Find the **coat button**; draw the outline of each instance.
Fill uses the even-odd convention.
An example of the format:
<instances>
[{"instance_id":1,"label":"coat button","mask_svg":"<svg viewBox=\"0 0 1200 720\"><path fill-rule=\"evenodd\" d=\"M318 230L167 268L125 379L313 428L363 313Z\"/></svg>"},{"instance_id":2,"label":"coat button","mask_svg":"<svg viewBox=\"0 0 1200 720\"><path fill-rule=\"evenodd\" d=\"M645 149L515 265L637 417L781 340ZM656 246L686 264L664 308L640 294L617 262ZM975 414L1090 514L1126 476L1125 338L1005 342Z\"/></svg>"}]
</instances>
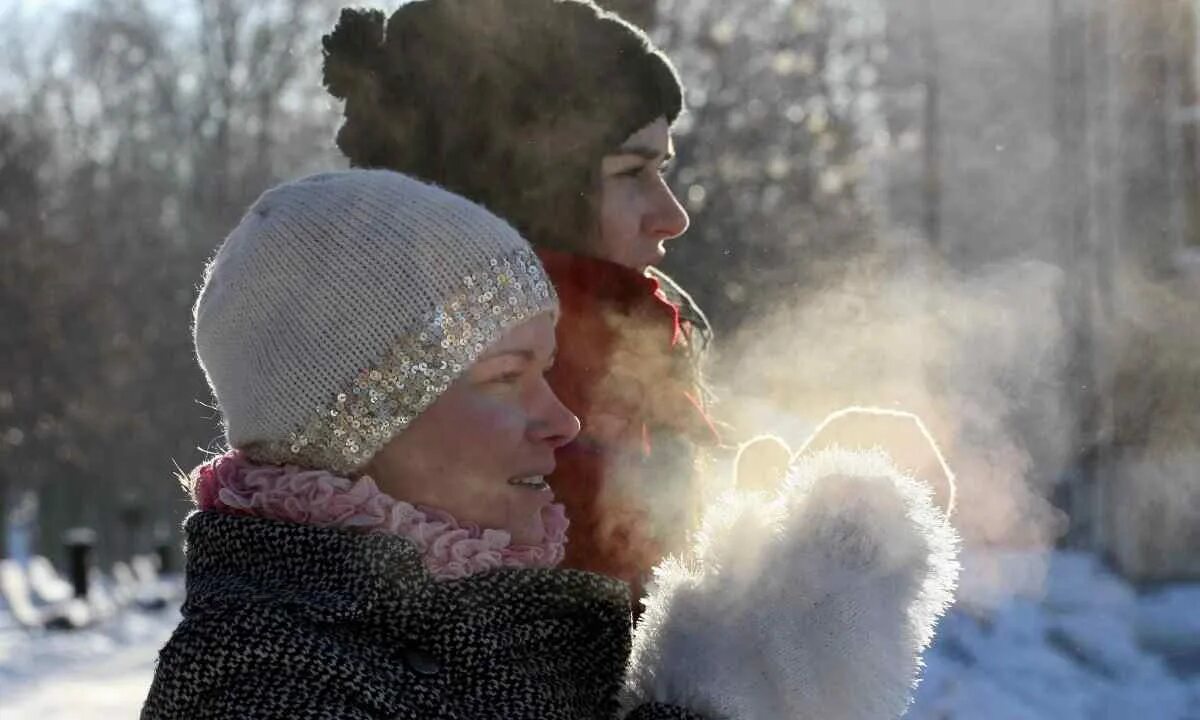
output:
<instances>
[{"instance_id":1,"label":"coat button","mask_svg":"<svg viewBox=\"0 0 1200 720\"><path fill-rule=\"evenodd\" d=\"M437 659L417 649L408 648L403 651L403 660L406 666L417 675L426 676L426 677L435 675L441 671L441 666Z\"/></svg>"}]
</instances>

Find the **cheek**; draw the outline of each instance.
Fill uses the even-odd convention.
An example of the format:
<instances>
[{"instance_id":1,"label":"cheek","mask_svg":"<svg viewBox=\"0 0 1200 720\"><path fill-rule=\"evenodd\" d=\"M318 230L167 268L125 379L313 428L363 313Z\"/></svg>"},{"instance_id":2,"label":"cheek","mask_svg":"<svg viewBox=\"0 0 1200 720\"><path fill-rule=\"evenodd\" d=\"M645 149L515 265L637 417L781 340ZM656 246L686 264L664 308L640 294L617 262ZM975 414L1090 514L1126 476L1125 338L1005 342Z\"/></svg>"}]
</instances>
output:
<instances>
[{"instance_id":1,"label":"cheek","mask_svg":"<svg viewBox=\"0 0 1200 720\"><path fill-rule=\"evenodd\" d=\"M600 216L601 222L601 242L607 249L618 249L637 242L639 233L640 221L644 211L644 203L635 183L613 183L605 187L602 199Z\"/></svg>"},{"instance_id":2,"label":"cheek","mask_svg":"<svg viewBox=\"0 0 1200 720\"><path fill-rule=\"evenodd\" d=\"M485 475L508 472L506 459L518 453L525 437L526 415L516 403L480 393L476 393L459 401L440 421L439 433L449 447L450 463L461 471L476 475Z\"/></svg>"},{"instance_id":3,"label":"cheek","mask_svg":"<svg viewBox=\"0 0 1200 720\"><path fill-rule=\"evenodd\" d=\"M497 527L502 520L503 494L508 488L504 481L527 468L522 466L525 431L525 415L501 399L486 397L453 397L444 396L386 450L387 455L376 478L382 489L399 499L446 510L461 520Z\"/></svg>"},{"instance_id":4,"label":"cheek","mask_svg":"<svg viewBox=\"0 0 1200 720\"><path fill-rule=\"evenodd\" d=\"M470 432L483 449L491 450L493 454L504 455L515 453L525 438L526 414L513 403L497 402L484 402L470 418Z\"/></svg>"},{"instance_id":5,"label":"cheek","mask_svg":"<svg viewBox=\"0 0 1200 720\"><path fill-rule=\"evenodd\" d=\"M506 528L512 489L507 483L508 479L528 470L525 449L525 416L520 410L502 401L491 399L471 403L470 409L460 413L455 424L444 427L443 436L450 439L445 449L450 453L448 472L442 480L453 479L439 490L439 505L461 520L490 528Z\"/></svg>"}]
</instances>

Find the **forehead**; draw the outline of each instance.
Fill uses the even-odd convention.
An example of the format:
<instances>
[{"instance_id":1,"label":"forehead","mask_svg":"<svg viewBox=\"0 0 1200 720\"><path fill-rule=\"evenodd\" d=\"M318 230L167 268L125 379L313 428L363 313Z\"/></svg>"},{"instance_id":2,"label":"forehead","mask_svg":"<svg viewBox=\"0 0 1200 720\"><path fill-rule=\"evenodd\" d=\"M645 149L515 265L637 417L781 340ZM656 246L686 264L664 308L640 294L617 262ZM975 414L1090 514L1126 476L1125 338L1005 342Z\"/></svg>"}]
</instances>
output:
<instances>
[{"instance_id":1,"label":"forehead","mask_svg":"<svg viewBox=\"0 0 1200 720\"><path fill-rule=\"evenodd\" d=\"M483 354L480 358L516 351L525 351L537 354L550 354L555 346L555 317L547 312L511 327L492 345Z\"/></svg>"},{"instance_id":2,"label":"forehead","mask_svg":"<svg viewBox=\"0 0 1200 720\"><path fill-rule=\"evenodd\" d=\"M622 143L621 148L653 148L663 152L669 151L672 147L672 140L669 126L665 118L660 118L634 132Z\"/></svg>"}]
</instances>

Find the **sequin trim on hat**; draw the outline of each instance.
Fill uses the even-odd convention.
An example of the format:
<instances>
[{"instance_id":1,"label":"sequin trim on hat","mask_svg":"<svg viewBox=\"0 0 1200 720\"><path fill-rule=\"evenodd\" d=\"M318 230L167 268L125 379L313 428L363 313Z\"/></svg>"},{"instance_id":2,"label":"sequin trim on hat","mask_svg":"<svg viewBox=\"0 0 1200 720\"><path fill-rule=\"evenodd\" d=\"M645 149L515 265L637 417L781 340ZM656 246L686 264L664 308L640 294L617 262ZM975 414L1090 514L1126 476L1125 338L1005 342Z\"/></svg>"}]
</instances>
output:
<instances>
[{"instance_id":1,"label":"sequin trim on hat","mask_svg":"<svg viewBox=\"0 0 1200 720\"><path fill-rule=\"evenodd\" d=\"M290 463L348 473L359 469L427 407L509 327L556 308L556 295L533 252L521 250L505 258L491 260L488 268L462 276L459 289L427 313L413 331L400 337L380 364L364 369L326 404L315 408L311 419L286 440L248 443L242 450L256 461L278 464Z\"/></svg>"}]
</instances>

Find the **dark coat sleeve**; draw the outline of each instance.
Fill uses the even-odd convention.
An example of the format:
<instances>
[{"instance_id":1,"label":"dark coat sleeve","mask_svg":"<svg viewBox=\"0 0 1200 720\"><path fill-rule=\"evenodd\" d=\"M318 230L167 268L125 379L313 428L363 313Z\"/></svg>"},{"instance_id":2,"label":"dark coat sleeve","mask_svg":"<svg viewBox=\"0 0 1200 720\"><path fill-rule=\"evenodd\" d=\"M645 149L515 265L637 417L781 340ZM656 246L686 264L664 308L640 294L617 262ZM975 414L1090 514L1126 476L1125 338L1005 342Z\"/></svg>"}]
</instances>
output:
<instances>
[{"instance_id":1,"label":"dark coat sleeve","mask_svg":"<svg viewBox=\"0 0 1200 720\"><path fill-rule=\"evenodd\" d=\"M225 615L185 619L159 654L154 680L140 716L141 720L242 720L250 718L301 720L377 720L369 708L352 700L334 674L324 669L335 667L322 649L335 646L323 633L287 613L265 611L241 613L231 611Z\"/></svg>"},{"instance_id":2,"label":"dark coat sleeve","mask_svg":"<svg viewBox=\"0 0 1200 720\"><path fill-rule=\"evenodd\" d=\"M711 720L679 706L657 703L647 703L635 708L624 720Z\"/></svg>"},{"instance_id":3,"label":"dark coat sleeve","mask_svg":"<svg viewBox=\"0 0 1200 720\"><path fill-rule=\"evenodd\" d=\"M186 717L193 718L240 720L250 717L296 720L378 720L380 716L372 714L343 700L315 695L309 689L297 687L289 689L288 684L275 682L281 678L263 678L256 682L250 682L237 686L226 686L197 703Z\"/></svg>"}]
</instances>

